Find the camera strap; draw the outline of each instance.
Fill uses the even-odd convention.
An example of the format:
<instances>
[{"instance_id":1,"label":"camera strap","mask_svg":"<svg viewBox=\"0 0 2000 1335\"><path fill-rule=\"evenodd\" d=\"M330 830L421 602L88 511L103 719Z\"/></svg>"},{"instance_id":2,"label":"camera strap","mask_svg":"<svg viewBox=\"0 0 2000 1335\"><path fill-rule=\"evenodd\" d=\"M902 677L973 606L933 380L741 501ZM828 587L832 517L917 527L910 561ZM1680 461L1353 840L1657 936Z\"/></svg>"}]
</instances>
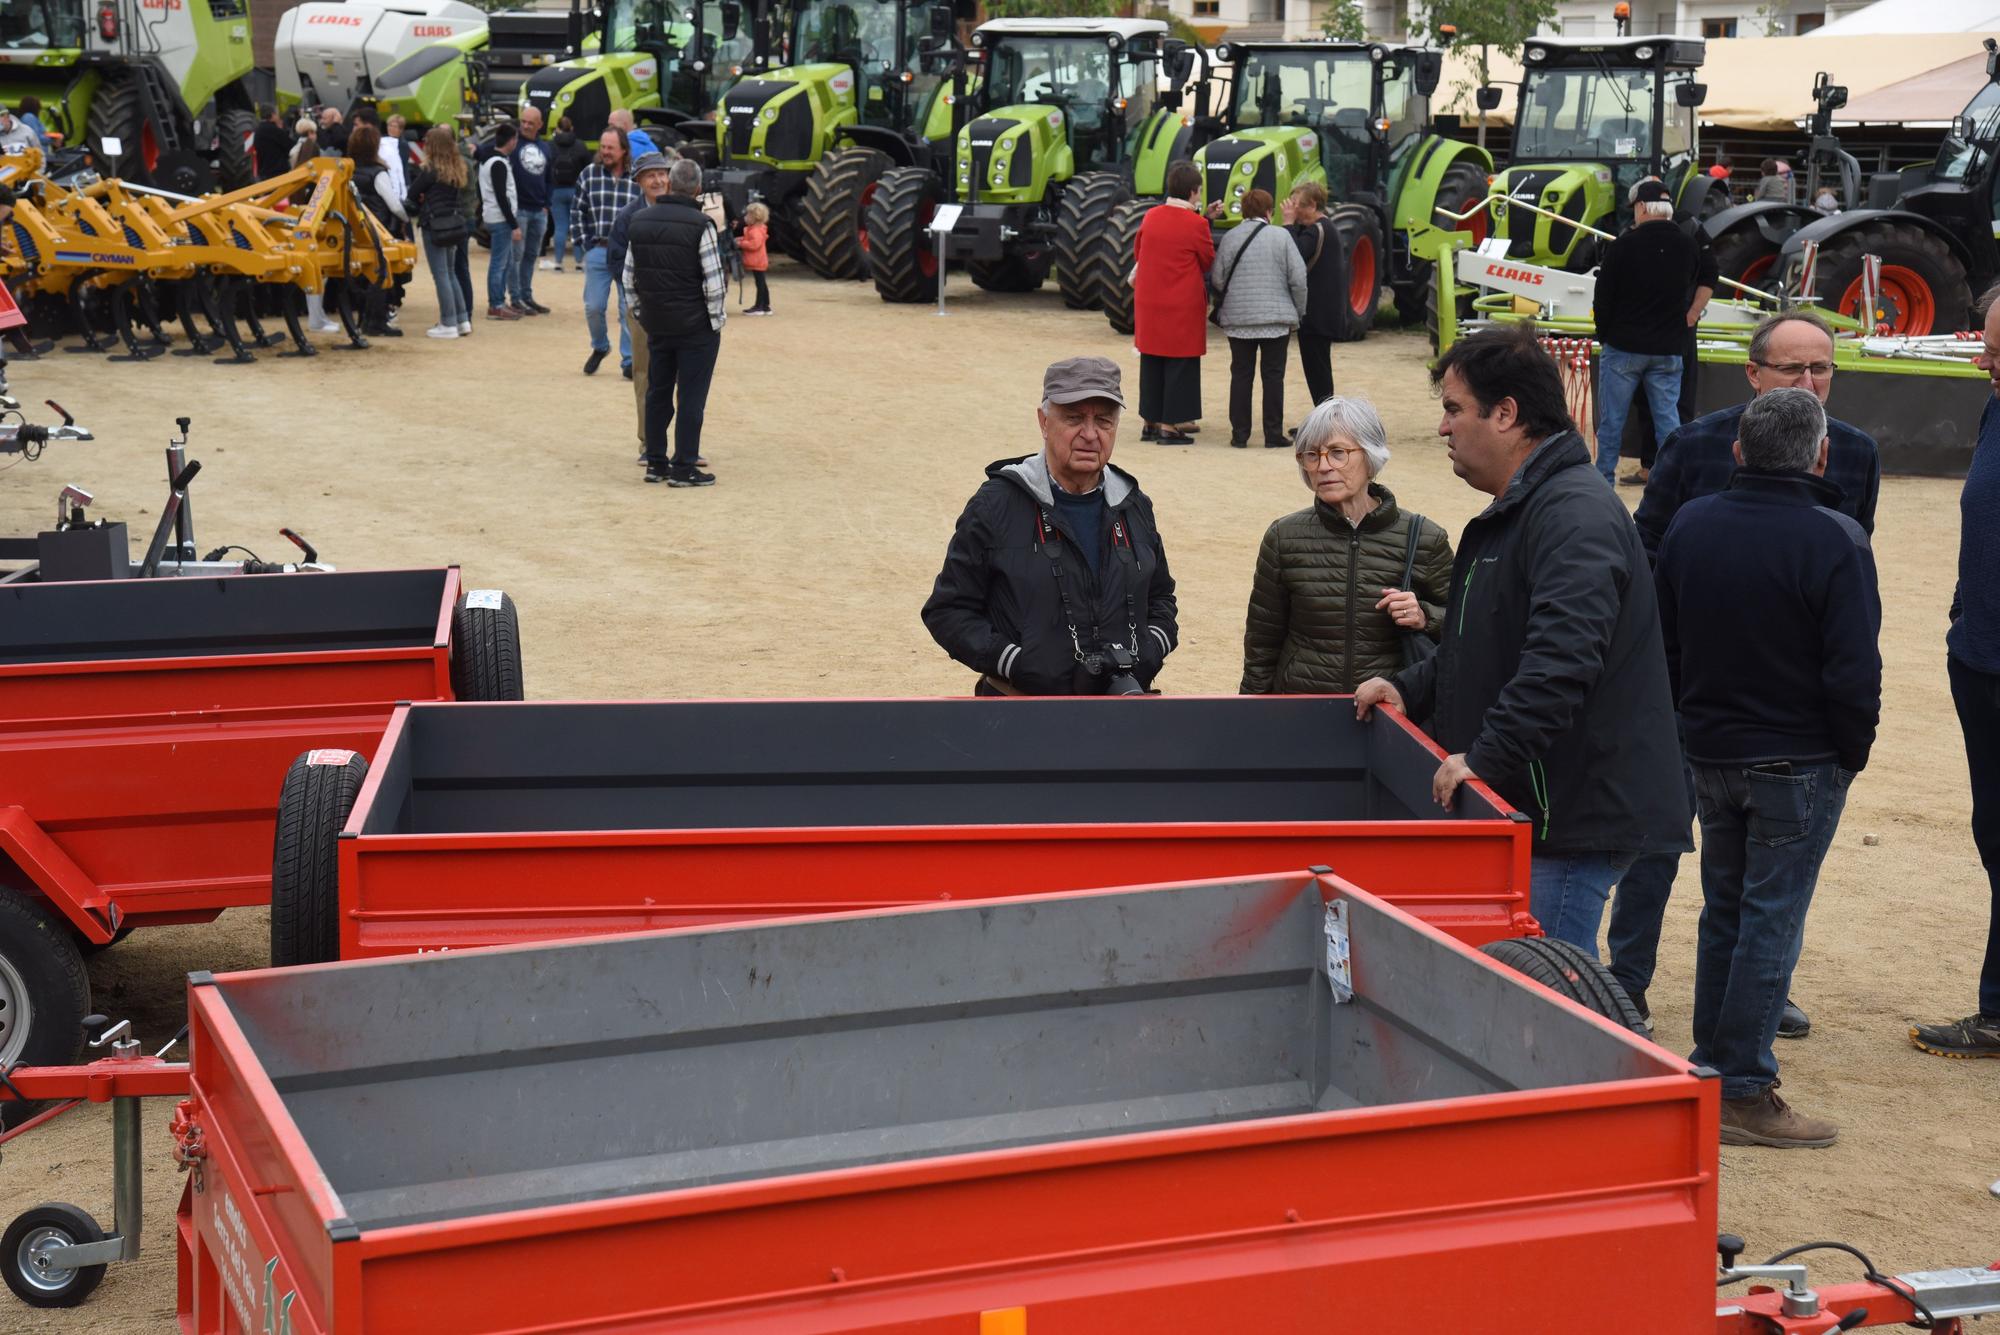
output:
<instances>
[{"instance_id":1,"label":"camera strap","mask_svg":"<svg viewBox=\"0 0 2000 1335\"><path fill-rule=\"evenodd\" d=\"M1085 652L1081 646L1077 622L1056 544L1061 533L1047 507L1039 507L1036 519L1038 547L1049 560L1072 645L1074 659L1081 664L1085 661ZM1124 517L1113 515L1113 546L1126 566L1136 564ZM1129 577L1122 580L1128 621L1129 649L1136 660L1139 651L1135 607ZM1101 624L1093 620L1091 639L1094 646L1102 643Z\"/></svg>"}]
</instances>

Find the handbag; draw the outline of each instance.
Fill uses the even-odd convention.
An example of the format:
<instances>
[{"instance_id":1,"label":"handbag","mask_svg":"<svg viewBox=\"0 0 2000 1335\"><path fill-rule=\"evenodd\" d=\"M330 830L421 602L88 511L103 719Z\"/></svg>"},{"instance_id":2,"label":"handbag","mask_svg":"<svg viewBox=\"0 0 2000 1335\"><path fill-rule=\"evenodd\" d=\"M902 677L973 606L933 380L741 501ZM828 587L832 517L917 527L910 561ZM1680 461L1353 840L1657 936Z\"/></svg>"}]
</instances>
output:
<instances>
[{"instance_id":1,"label":"handbag","mask_svg":"<svg viewBox=\"0 0 2000 1335\"><path fill-rule=\"evenodd\" d=\"M1438 652L1438 644L1423 630L1403 629L1398 633L1404 667L1410 667L1430 659ZM1411 520L1401 587L1406 590L1412 589L1414 566L1423 519L1420 514L1409 512Z\"/></svg>"},{"instance_id":2,"label":"handbag","mask_svg":"<svg viewBox=\"0 0 2000 1335\"><path fill-rule=\"evenodd\" d=\"M1210 323L1221 327L1220 314L1235 268L1239 266L1245 253L1254 240L1255 230L1266 225L1266 220L1258 219L1254 221L1253 230L1247 233L1245 241L1232 261L1229 270L1218 287L1212 284L1213 298L1208 318Z\"/></svg>"},{"instance_id":3,"label":"handbag","mask_svg":"<svg viewBox=\"0 0 2000 1335\"><path fill-rule=\"evenodd\" d=\"M434 216L426 220L426 230L432 244L441 247L453 246L466 240L470 234L470 225L464 213L454 208L451 212Z\"/></svg>"}]
</instances>

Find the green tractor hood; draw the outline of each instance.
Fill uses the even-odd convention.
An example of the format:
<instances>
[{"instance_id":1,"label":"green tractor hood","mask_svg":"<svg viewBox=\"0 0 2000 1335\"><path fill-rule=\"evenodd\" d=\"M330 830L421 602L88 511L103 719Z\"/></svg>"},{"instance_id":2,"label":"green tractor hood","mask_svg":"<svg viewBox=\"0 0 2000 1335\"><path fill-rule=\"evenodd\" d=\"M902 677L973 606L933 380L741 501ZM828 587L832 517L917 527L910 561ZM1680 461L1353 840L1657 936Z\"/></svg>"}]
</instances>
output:
<instances>
[{"instance_id":1,"label":"green tractor hood","mask_svg":"<svg viewBox=\"0 0 2000 1335\"><path fill-rule=\"evenodd\" d=\"M1320 155L1320 138L1312 129L1296 126L1246 128L1212 142L1195 153L1193 161L1202 174L1204 207L1220 199L1226 207L1216 226L1226 228L1242 222L1241 199L1252 188L1269 191L1275 200L1283 201L1300 184L1310 180L1326 185L1326 174Z\"/></svg>"},{"instance_id":2,"label":"green tractor hood","mask_svg":"<svg viewBox=\"0 0 2000 1335\"><path fill-rule=\"evenodd\" d=\"M1074 173L1074 160L1062 109L1046 104L1026 104L992 109L962 127L957 144L956 167L960 198L970 201L997 204L1031 204L1044 199L1050 182L1068 180Z\"/></svg>"},{"instance_id":3,"label":"green tractor hood","mask_svg":"<svg viewBox=\"0 0 2000 1335\"><path fill-rule=\"evenodd\" d=\"M1522 200L1568 220L1607 231L1615 231L1616 193L1611 170L1595 163L1514 165L1494 179L1492 193L1501 197L1491 207L1492 235L1509 240L1509 254L1554 267L1580 269L1589 266L1595 247L1584 244L1592 239L1576 228L1526 209L1508 208L1505 200Z\"/></svg>"},{"instance_id":4,"label":"green tractor hood","mask_svg":"<svg viewBox=\"0 0 2000 1335\"><path fill-rule=\"evenodd\" d=\"M721 98L721 113L717 118L717 149L724 163L752 163L805 173L831 149L838 128L858 122L855 71L845 63L811 63L775 69L732 85Z\"/></svg>"}]
</instances>

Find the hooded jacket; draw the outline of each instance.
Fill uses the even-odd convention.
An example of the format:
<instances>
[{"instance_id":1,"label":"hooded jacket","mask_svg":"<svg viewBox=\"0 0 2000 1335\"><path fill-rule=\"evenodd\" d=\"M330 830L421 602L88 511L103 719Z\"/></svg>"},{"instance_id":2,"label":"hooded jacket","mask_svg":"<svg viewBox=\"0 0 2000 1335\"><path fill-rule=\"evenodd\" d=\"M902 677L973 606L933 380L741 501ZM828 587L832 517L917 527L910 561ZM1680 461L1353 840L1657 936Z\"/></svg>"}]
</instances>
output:
<instances>
[{"instance_id":1,"label":"hooded jacket","mask_svg":"<svg viewBox=\"0 0 2000 1335\"><path fill-rule=\"evenodd\" d=\"M1690 822L1654 584L1637 531L1622 503L1596 471L1581 437L1564 431L1535 448L1505 491L1465 527L1456 555L1440 653L1391 677L1413 718L1430 720L1430 734L1451 753L1464 753L1471 771L1531 819L1536 853L1640 853L1691 849Z\"/></svg>"},{"instance_id":2,"label":"hooded jacket","mask_svg":"<svg viewBox=\"0 0 2000 1335\"><path fill-rule=\"evenodd\" d=\"M960 517L921 618L933 637L954 659L976 672L992 675L1031 695L1094 695L1106 692L1109 674L1092 676L1077 659L1077 646L1087 651L1111 641L1136 650L1138 680L1149 686L1178 640L1176 589L1149 502L1129 473L1107 464L1101 483L1108 512L1099 541L1097 578L1077 545L1083 538L1057 506L1045 456L1038 454L994 462Z\"/></svg>"},{"instance_id":3,"label":"hooded jacket","mask_svg":"<svg viewBox=\"0 0 2000 1335\"><path fill-rule=\"evenodd\" d=\"M559 130L551 139L552 159L550 174L553 189L574 189L583 170L595 159L594 145L583 144L573 132Z\"/></svg>"}]
</instances>

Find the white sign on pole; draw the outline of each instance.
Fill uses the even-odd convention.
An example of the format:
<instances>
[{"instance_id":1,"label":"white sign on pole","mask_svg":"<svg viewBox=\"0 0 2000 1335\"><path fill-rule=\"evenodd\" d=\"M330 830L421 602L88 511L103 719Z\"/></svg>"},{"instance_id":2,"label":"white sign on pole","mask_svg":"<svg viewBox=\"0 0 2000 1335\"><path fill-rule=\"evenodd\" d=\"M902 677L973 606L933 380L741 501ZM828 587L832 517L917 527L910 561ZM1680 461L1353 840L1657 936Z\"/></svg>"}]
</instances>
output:
<instances>
[{"instance_id":1,"label":"white sign on pole","mask_svg":"<svg viewBox=\"0 0 2000 1335\"><path fill-rule=\"evenodd\" d=\"M930 225L930 230L935 233L948 234L953 231L962 213L962 205L948 202L937 207Z\"/></svg>"}]
</instances>

